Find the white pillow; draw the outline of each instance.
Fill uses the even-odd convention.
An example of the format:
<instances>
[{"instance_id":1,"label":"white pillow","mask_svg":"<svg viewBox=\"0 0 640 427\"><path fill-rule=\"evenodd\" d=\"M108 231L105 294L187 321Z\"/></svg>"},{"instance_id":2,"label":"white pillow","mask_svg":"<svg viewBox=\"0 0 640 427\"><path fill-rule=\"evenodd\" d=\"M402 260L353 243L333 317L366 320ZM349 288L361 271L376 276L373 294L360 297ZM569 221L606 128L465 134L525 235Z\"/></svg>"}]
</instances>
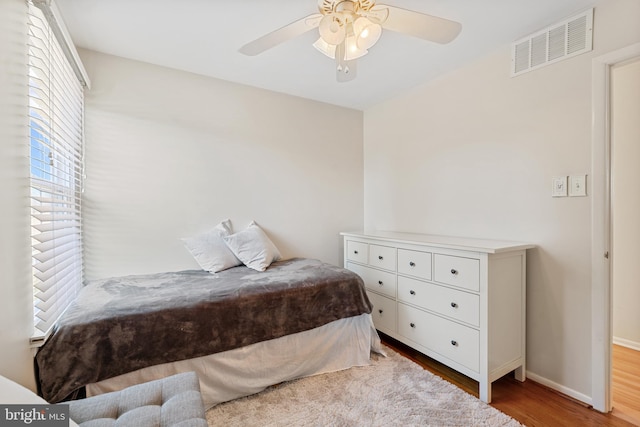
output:
<instances>
[{"instance_id":1,"label":"white pillow","mask_svg":"<svg viewBox=\"0 0 640 427\"><path fill-rule=\"evenodd\" d=\"M237 258L248 267L258 271L264 271L273 262L281 259L281 254L273 243L256 223L253 220L246 229L233 235L223 236L224 241Z\"/></svg>"},{"instance_id":2,"label":"white pillow","mask_svg":"<svg viewBox=\"0 0 640 427\"><path fill-rule=\"evenodd\" d=\"M214 273L243 264L227 246L222 238L231 234L231 223L228 219L216 225L212 230L193 237L181 239L198 264L206 271Z\"/></svg>"}]
</instances>

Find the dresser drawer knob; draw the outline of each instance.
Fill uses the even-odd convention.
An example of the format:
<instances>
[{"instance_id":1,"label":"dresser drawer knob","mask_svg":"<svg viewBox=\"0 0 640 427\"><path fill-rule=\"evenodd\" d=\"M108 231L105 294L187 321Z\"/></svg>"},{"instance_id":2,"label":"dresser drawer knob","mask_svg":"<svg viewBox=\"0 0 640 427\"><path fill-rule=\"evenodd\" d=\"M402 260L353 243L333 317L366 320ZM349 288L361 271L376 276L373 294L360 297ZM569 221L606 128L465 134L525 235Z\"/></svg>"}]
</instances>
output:
<instances>
[{"instance_id":1,"label":"dresser drawer knob","mask_svg":"<svg viewBox=\"0 0 640 427\"><path fill-rule=\"evenodd\" d=\"M380 286L383 286L383 281L379 280L378 283Z\"/></svg>"},{"instance_id":2,"label":"dresser drawer knob","mask_svg":"<svg viewBox=\"0 0 640 427\"><path fill-rule=\"evenodd\" d=\"M354 254L356 254L357 256L358 252L357 250L356 250L354 250Z\"/></svg>"},{"instance_id":3,"label":"dresser drawer knob","mask_svg":"<svg viewBox=\"0 0 640 427\"><path fill-rule=\"evenodd\" d=\"M458 304L454 302L450 302L452 303L450 304L452 308L457 308L458 306Z\"/></svg>"},{"instance_id":4,"label":"dresser drawer knob","mask_svg":"<svg viewBox=\"0 0 640 427\"><path fill-rule=\"evenodd\" d=\"M457 275L458 273L459 272L455 269L451 269L451 274L453 275Z\"/></svg>"},{"instance_id":5,"label":"dresser drawer knob","mask_svg":"<svg viewBox=\"0 0 640 427\"><path fill-rule=\"evenodd\" d=\"M381 309L378 310L380 315L381 314L383 313L383 310Z\"/></svg>"},{"instance_id":6,"label":"dresser drawer knob","mask_svg":"<svg viewBox=\"0 0 640 427\"><path fill-rule=\"evenodd\" d=\"M415 267L416 264L415 263L411 261L410 263L409 261L409 265L412 267Z\"/></svg>"},{"instance_id":7,"label":"dresser drawer knob","mask_svg":"<svg viewBox=\"0 0 640 427\"><path fill-rule=\"evenodd\" d=\"M451 345L456 346L458 346L458 342L454 340L451 340Z\"/></svg>"},{"instance_id":8,"label":"dresser drawer knob","mask_svg":"<svg viewBox=\"0 0 640 427\"><path fill-rule=\"evenodd\" d=\"M410 323L410 327L413 328L415 328L415 324L414 323Z\"/></svg>"},{"instance_id":9,"label":"dresser drawer knob","mask_svg":"<svg viewBox=\"0 0 640 427\"><path fill-rule=\"evenodd\" d=\"M410 290L409 294L410 293L412 295L416 295L416 292L414 290Z\"/></svg>"},{"instance_id":10,"label":"dresser drawer knob","mask_svg":"<svg viewBox=\"0 0 640 427\"><path fill-rule=\"evenodd\" d=\"M383 256L379 255L378 258L379 260L383 260Z\"/></svg>"}]
</instances>

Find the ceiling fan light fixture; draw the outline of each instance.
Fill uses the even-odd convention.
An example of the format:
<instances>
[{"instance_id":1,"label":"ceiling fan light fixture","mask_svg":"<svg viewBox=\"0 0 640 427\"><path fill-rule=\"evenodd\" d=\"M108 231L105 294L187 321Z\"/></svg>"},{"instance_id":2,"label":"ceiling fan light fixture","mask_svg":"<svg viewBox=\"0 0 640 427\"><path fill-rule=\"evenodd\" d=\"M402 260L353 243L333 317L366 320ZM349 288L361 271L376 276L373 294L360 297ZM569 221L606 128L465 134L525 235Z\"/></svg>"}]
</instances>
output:
<instances>
[{"instance_id":1,"label":"ceiling fan light fixture","mask_svg":"<svg viewBox=\"0 0 640 427\"><path fill-rule=\"evenodd\" d=\"M356 38L357 47L362 50L367 50L377 43L382 33L382 26L373 22L365 17L359 17L354 21L353 27Z\"/></svg>"}]
</instances>

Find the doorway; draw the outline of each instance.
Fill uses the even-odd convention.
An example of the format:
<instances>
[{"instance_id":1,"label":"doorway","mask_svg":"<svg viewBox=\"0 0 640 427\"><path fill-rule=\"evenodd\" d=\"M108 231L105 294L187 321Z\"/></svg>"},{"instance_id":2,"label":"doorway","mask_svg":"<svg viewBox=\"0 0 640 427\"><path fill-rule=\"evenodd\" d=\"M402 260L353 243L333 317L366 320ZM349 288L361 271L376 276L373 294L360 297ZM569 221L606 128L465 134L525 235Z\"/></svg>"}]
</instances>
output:
<instances>
[{"instance_id":1,"label":"doorway","mask_svg":"<svg viewBox=\"0 0 640 427\"><path fill-rule=\"evenodd\" d=\"M592 282L592 404L595 409L608 413L612 408L612 345L613 337L612 312L613 294L610 255L612 250L611 159L612 150L611 140L612 134L611 111L611 74L614 66L632 62L640 57L640 42L593 59L592 73L593 115L592 148Z\"/></svg>"},{"instance_id":2,"label":"doorway","mask_svg":"<svg viewBox=\"0 0 640 427\"><path fill-rule=\"evenodd\" d=\"M640 195L637 187L640 182L640 102L640 57L613 65L610 72L610 120L611 124L610 139L611 161L611 269L612 311L612 392L613 414L640 426L640 340L640 284L636 272L636 265L640 255Z\"/></svg>"}]
</instances>

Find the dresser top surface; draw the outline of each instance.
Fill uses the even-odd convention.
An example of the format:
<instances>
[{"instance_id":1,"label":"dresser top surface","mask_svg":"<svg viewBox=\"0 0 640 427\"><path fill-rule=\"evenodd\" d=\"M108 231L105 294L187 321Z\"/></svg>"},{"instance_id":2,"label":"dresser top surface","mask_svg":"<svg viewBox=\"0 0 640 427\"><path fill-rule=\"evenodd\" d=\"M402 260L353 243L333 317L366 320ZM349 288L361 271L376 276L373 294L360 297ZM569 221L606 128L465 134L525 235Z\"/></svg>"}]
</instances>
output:
<instances>
[{"instance_id":1,"label":"dresser top surface","mask_svg":"<svg viewBox=\"0 0 640 427\"><path fill-rule=\"evenodd\" d=\"M342 232L339 234L348 237L376 239L382 241L426 245L443 248L488 253L496 253L530 249L535 247L535 245L522 242L472 238L412 233L371 230L360 231Z\"/></svg>"}]
</instances>

